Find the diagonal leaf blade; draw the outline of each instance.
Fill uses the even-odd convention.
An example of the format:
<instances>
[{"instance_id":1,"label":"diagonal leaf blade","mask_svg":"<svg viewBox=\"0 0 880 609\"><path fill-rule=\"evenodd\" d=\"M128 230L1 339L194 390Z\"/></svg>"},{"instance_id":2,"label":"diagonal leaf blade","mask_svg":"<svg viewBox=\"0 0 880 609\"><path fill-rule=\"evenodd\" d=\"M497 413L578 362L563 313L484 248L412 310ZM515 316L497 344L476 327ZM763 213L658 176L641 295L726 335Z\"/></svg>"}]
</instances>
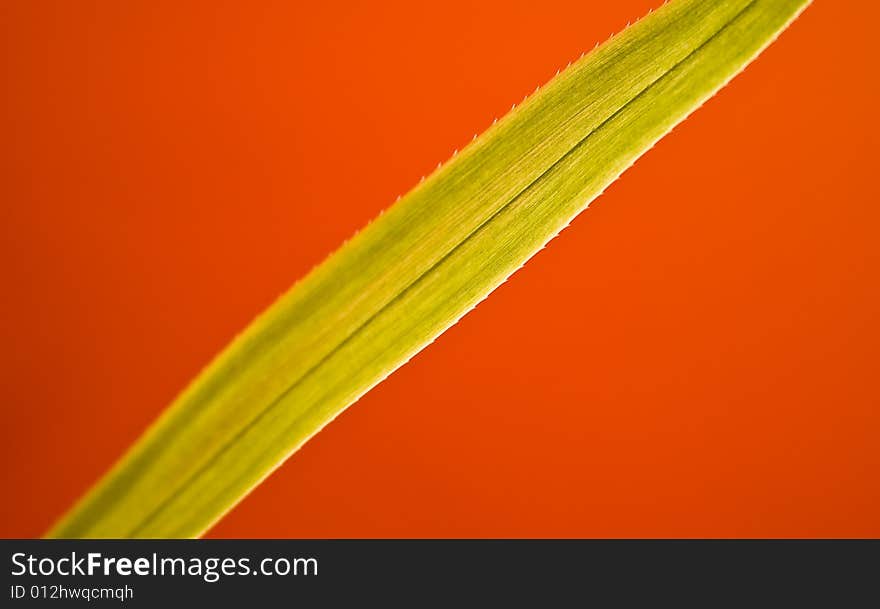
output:
<instances>
[{"instance_id":1,"label":"diagonal leaf blade","mask_svg":"<svg viewBox=\"0 0 880 609\"><path fill-rule=\"evenodd\" d=\"M57 537L197 537L327 423L463 316L549 241L644 152L747 65L809 4L809 0L678 0L660 8L578 61L498 122L321 264L250 325L176 400L100 482L48 534Z\"/></svg>"}]
</instances>

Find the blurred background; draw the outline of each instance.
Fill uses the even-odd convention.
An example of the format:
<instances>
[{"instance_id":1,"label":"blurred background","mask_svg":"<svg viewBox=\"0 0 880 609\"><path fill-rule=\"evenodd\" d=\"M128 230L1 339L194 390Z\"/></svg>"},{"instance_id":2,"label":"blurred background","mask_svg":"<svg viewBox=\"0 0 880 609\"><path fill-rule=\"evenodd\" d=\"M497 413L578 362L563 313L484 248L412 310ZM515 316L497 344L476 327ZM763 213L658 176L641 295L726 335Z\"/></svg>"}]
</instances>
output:
<instances>
[{"instance_id":1,"label":"blurred background","mask_svg":"<svg viewBox=\"0 0 880 609\"><path fill-rule=\"evenodd\" d=\"M646 155L561 235L476 310L319 434L210 532L217 537L676 536L880 536L880 287L880 188L878 184L878 2L818 0L756 63ZM659 0L504 2L150 2L5 2L1 4L0 221L0 382L2 402L0 537L38 536L98 478L201 367L260 311L382 209L566 63L659 4Z\"/></svg>"}]
</instances>

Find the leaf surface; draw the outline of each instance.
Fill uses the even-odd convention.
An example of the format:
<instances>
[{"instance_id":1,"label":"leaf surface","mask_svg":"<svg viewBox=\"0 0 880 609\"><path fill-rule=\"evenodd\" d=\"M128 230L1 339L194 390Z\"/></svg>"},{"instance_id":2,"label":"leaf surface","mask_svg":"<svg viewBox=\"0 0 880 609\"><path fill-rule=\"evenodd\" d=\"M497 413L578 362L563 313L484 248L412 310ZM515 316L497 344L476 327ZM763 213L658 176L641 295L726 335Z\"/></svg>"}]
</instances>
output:
<instances>
[{"instance_id":1,"label":"leaf surface","mask_svg":"<svg viewBox=\"0 0 880 609\"><path fill-rule=\"evenodd\" d=\"M810 0L677 0L661 7L570 66L466 147L305 277L258 318L197 377L102 480L48 534L59 537L197 537L328 422L462 317L547 243L644 152L740 71L796 17Z\"/></svg>"}]
</instances>

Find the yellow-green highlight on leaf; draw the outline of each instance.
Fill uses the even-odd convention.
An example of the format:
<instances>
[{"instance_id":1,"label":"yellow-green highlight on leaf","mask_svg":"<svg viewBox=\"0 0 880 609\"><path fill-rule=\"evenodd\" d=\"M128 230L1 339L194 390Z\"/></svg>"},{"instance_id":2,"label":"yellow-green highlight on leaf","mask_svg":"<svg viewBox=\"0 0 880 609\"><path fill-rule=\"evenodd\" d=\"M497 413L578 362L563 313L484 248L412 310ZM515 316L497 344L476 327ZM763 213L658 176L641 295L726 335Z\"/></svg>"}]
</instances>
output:
<instances>
[{"instance_id":1,"label":"yellow-green highlight on leaf","mask_svg":"<svg viewBox=\"0 0 880 609\"><path fill-rule=\"evenodd\" d=\"M570 66L450 160L304 278L257 319L197 377L101 481L48 534L55 537L190 537L202 534L314 434L468 312L547 243L644 152L740 71L796 17L810 0L677 0L661 7Z\"/></svg>"}]
</instances>

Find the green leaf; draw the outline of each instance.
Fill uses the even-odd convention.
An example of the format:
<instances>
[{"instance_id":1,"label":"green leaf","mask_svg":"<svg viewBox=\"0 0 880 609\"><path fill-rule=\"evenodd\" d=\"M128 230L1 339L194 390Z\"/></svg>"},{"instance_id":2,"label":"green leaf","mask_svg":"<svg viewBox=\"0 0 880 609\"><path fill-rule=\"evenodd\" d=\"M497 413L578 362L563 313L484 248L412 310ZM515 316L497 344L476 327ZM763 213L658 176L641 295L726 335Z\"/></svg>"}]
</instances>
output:
<instances>
[{"instance_id":1,"label":"green leaf","mask_svg":"<svg viewBox=\"0 0 880 609\"><path fill-rule=\"evenodd\" d=\"M200 535L321 428L463 316L537 252L655 142L739 72L803 10L809 0L679 0L663 6L572 65L493 126L332 255L260 316L185 390L120 461L48 535L60 537L184 537Z\"/></svg>"}]
</instances>

